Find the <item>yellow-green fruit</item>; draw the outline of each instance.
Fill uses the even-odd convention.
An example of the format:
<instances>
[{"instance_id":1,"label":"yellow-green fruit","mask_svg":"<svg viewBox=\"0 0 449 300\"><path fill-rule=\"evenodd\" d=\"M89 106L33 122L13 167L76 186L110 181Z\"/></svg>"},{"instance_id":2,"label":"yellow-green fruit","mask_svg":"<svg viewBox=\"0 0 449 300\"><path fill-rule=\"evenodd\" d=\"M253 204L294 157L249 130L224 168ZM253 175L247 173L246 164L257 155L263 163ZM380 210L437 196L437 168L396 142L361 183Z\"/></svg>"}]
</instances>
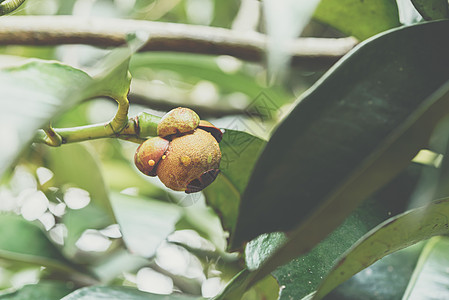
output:
<instances>
[{"instance_id":1,"label":"yellow-green fruit","mask_svg":"<svg viewBox=\"0 0 449 300\"><path fill-rule=\"evenodd\" d=\"M195 179L198 179L203 173L212 169L218 169L221 158L221 152L217 141L210 133L198 128L193 133L180 136L175 138L170 142L169 147L164 156L160 161L156 172L161 181L169 188L178 191L185 191L188 184Z\"/></svg>"},{"instance_id":2,"label":"yellow-green fruit","mask_svg":"<svg viewBox=\"0 0 449 300\"><path fill-rule=\"evenodd\" d=\"M170 142L160 137L152 137L140 145L137 149L134 158L135 164L138 169L143 173L150 176L156 176L156 169L158 164L167 150Z\"/></svg>"},{"instance_id":3,"label":"yellow-green fruit","mask_svg":"<svg viewBox=\"0 0 449 300\"><path fill-rule=\"evenodd\" d=\"M160 122L157 127L157 132L158 136L163 137L176 134L181 134L193 131L198 127L200 120L199 116L192 110L187 108L178 107L170 111L165 115L162 118Z\"/></svg>"}]
</instances>

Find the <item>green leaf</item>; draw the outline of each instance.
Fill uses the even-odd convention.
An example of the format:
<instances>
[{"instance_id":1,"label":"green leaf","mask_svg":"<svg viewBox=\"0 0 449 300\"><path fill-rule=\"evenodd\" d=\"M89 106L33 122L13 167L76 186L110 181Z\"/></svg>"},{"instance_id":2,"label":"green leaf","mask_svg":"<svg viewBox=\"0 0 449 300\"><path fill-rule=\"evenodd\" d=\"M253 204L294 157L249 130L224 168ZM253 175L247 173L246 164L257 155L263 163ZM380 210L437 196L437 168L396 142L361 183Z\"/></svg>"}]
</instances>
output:
<instances>
[{"instance_id":1,"label":"green leaf","mask_svg":"<svg viewBox=\"0 0 449 300\"><path fill-rule=\"evenodd\" d=\"M297 105L275 132L259 158L242 200L232 244L234 248L262 233L298 229L290 235L289 245L280 253L274 266L285 263L290 259L306 252L338 226L361 201L397 175L426 143L433 127L447 113L446 87L429 97L438 88L449 78L449 69L444 67L448 62L449 40L439 38L449 32L449 21L439 21L393 30L359 46L336 65L298 101Z\"/></svg>"},{"instance_id":2,"label":"green leaf","mask_svg":"<svg viewBox=\"0 0 449 300\"><path fill-rule=\"evenodd\" d=\"M43 281L36 284L25 285L21 288L17 290L11 291L8 290L1 293L0 295L0 299L5 300L34 300L38 299L43 300L59 300L66 295L73 291L73 288L69 288L67 284L61 282Z\"/></svg>"},{"instance_id":3,"label":"green leaf","mask_svg":"<svg viewBox=\"0 0 449 300\"><path fill-rule=\"evenodd\" d=\"M149 258L153 256L161 242L165 240L167 236L175 230L175 225L180 218L182 214L181 208L174 205L155 200L145 199L117 193L113 193L111 196L112 203L118 222L120 226L124 241L130 251L134 254Z\"/></svg>"},{"instance_id":4,"label":"green leaf","mask_svg":"<svg viewBox=\"0 0 449 300\"><path fill-rule=\"evenodd\" d=\"M221 172L214 182L204 190L208 204L215 210L220 217L224 229L232 233L235 227L241 196L245 189L251 173L258 157L265 144L263 140L244 132L226 129L221 142L220 147L222 154L222 159L220 165Z\"/></svg>"},{"instance_id":5,"label":"green leaf","mask_svg":"<svg viewBox=\"0 0 449 300\"><path fill-rule=\"evenodd\" d=\"M431 20L446 19L449 17L448 4L447 0L410 0L418 11L425 20Z\"/></svg>"},{"instance_id":6,"label":"green leaf","mask_svg":"<svg viewBox=\"0 0 449 300\"><path fill-rule=\"evenodd\" d=\"M315 12L314 17L318 20L332 26L346 34L357 38L363 40L376 34L389 29L400 26L399 19L398 9L395 1L389 0L372 0L368 1L352 0L342 0L338 1L330 0L321 0Z\"/></svg>"},{"instance_id":7,"label":"green leaf","mask_svg":"<svg viewBox=\"0 0 449 300\"><path fill-rule=\"evenodd\" d=\"M88 287L80 289L72 293L61 299L62 300L90 300L97 299L120 300L200 300L205 298L199 297L180 295L157 295L144 292L129 287L107 286L99 286L97 287Z\"/></svg>"},{"instance_id":8,"label":"green leaf","mask_svg":"<svg viewBox=\"0 0 449 300\"><path fill-rule=\"evenodd\" d=\"M282 290L281 299L300 299L316 289L324 276L332 269L335 261L361 237L392 214L402 212L418 180L422 166L413 163L409 168L383 189L365 201L333 232L306 255L295 258L287 264L278 268L272 273L278 281L284 287ZM256 271L273 252L286 241L286 236L278 233L260 236L247 244L245 251L246 262L249 269ZM265 241L261 238L265 236Z\"/></svg>"},{"instance_id":9,"label":"green leaf","mask_svg":"<svg viewBox=\"0 0 449 300\"><path fill-rule=\"evenodd\" d=\"M434 236L448 234L449 230L447 222L449 213L449 199L435 201L426 206L412 210L400 215L393 217L379 225L362 238L341 257L334 267L323 281L316 294L315 299L320 299L341 283L381 258L388 254Z\"/></svg>"},{"instance_id":10,"label":"green leaf","mask_svg":"<svg viewBox=\"0 0 449 300\"><path fill-rule=\"evenodd\" d=\"M445 299L449 297L449 292L447 288L449 284L448 267L449 269L449 257L446 255L449 248L449 239L446 237L434 237L427 243L422 252L412 278L402 299Z\"/></svg>"},{"instance_id":11,"label":"green leaf","mask_svg":"<svg viewBox=\"0 0 449 300\"><path fill-rule=\"evenodd\" d=\"M131 79L131 75L128 70L131 56L141 48L146 43L149 38L148 31L140 30L133 33L129 33L127 37L127 47L117 48L113 51L96 65L96 71L94 77L96 81L96 84L90 87L92 95L101 96L109 96L116 100L121 101L126 100L129 91Z\"/></svg>"},{"instance_id":12,"label":"green leaf","mask_svg":"<svg viewBox=\"0 0 449 300\"><path fill-rule=\"evenodd\" d=\"M0 179L6 170L20 154L24 146L30 142L36 130L43 127L53 118L84 99L102 95L103 91L115 91L119 94L123 94L123 84L121 89L116 88L117 82L110 79L115 76L123 78L123 65L129 58L145 41L138 39L130 41L131 45L130 50L121 50L113 51L103 60L104 64L99 70L95 80L93 80L84 72L60 63L52 61L31 60L18 67L13 67L0 70L0 88L2 95L0 102L0 141L9 147L0 147Z\"/></svg>"},{"instance_id":13,"label":"green leaf","mask_svg":"<svg viewBox=\"0 0 449 300\"><path fill-rule=\"evenodd\" d=\"M57 248L49 241L47 237L39 227L33 223L27 221L19 216L6 214L0 214L0 227L5 229L0 233L0 258L21 262L50 267L60 270L67 271L73 271L73 269Z\"/></svg>"},{"instance_id":14,"label":"green leaf","mask_svg":"<svg viewBox=\"0 0 449 300\"><path fill-rule=\"evenodd\" d=\"M0 116L0 138L5 146L0 149L0 176L2 176L6 169L20 153L23 146L30 141L36 130L47 122L52 116L82 100L85 95L81 92L91 81L90 77L81 71L59 63L36 60L32 60L20 66L0 70L0 87L2 91Z\"/></svg>"},{"instance_id":15,"label":"green leaf","mask_svg":"<svg viewBox=\"0 0 449 300\"><path fill-rule=\"evenodd\" d=\"M357 300L362 299L367 300L390 299L401 299L406 289L417 263L421 251L423 247L423 243L419 243L386 256L369 267L358 273L332 291L323 299L330 300Z\"/></svg>"}]
</instances>

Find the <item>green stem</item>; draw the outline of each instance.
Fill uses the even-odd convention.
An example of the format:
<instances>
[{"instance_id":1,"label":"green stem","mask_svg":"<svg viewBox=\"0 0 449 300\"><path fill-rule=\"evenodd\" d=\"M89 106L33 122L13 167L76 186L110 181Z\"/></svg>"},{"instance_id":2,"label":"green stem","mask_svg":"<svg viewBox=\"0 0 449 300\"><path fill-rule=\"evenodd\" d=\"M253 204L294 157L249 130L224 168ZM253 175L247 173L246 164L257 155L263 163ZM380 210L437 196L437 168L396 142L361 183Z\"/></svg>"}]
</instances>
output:
<instances>
[{"instance_id":1,"label":"green stem","mask_svg":"<svg viewBox=\"0 0 449 300\"><path fill-rule=\"evenodd\" d=\"M51 126L51 124L50 124L42 130L46 133L46 144L53 146L60 146L62 143L62 137L57 133L55 131Z\"/></svg>"},{"instance_id":2,"label":"green stem","mask_svg":"<svg viewBox=\"0 0 449 300\"><path fill-rule=\"evenodd\" d=\"M113 121L103 124L95 124L69 128L52 128L52 131L61 138L61 143L55 143L48 139L48 133L44 130L38 131L33 142L40 143L44 143L50 146L59 146L62 144L78 142L103 138L118 138L138 143L142 143L148 136L157 136L157 126L161 118L156 116L145 113L141 113L136 118L127 120L125 124L121 129L117 129L117 125L123 122L116 116Z\"/></svg>"},{"instance_id":3,"label":"green stem","mask_svg":"<svg viewBox=\"0 0 449 300\"><path fill-rule=\"evenodd\" d=\"M126 96L122 98L115 98L118 104L118 108L117 112L112 121L110 121L108 125L109 125L114 133L119 133L126 127L128 122L128 118L129 102Z\"/></svg>"}]
</instances>

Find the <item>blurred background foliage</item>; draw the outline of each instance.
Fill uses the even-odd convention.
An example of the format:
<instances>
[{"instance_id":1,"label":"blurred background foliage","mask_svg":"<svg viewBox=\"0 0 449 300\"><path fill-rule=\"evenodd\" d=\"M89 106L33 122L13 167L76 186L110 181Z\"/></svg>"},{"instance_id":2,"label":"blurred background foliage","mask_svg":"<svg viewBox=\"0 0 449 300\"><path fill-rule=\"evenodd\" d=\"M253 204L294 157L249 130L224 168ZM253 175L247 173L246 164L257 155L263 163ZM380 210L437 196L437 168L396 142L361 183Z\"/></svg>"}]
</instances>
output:
<instances>
[{"instance_id":1,"label":"blurred background foliage","mask_svg":"<svg viewBox=\"0 0 449 300\"><path fill-rule=\"evenodd\" d=\"M244 131L258 137L249 147L238 183L228 183L224 176L237 173L237 163L230 157L223 157L222 165L223 173L216 183L202 193L188 195L167 190L157 179L144 176L133 165L133 157L137 144L115 139L96 140L54 148L38 144L30 145L0 186L0 222L2 229L0 236L0 288L5 290L0 299L57 299L81 287L100 284L134 287L141 291L157 294L185 293L197 297L214 297L245 265L244 256L226 252L229 234L235 221L236 202L227 214L219 215L205 203L212 202L224 211L228 204L217 196L227 197L229 191L239 200L258 155L281 117L288 112L295 99L311 86L330 66L292 65L281 84L272 85L266 63L247 62L230 56L218 56L163 52L135 53L130 62L130 71L133 77L129 96L131 117L143 111L162 116L166 111L178 106L192 107L200 116L221 128ZM28 0L12 15L72 15L82 17L104 17L190 24L227 28L243 32L267 32L260 1L253 0L113 0ZM358 28L357 23L338 15L339 25L333 18L331 1L323 0L315 15L302 32L303 36L336 38L352 35L362 40L386 29L400 25L395 1L377 1L373 9L383 18L373 17L378 23ZM59 46L0 46L0 66L7 66L31 57L59 61L88 72L91 64L105 55L106 50L84 45L63 45ZM109 121L116 111L116 102L106 98L96 98L82 103L52 121L53 127L69 127ZM277 299L280 285L289 285L294 261L274 273L277 281L271 275L248 291L244 299ZM271 119L259 119L248 113L248 108L260 97L266 97L279 113ZM382 212L373 217L367 230L393 213L401 212L404 207L376 206ZM304 280L299 288L302 296L316 288ZM315 285L328 270L327 266L313 278ZM319 261L312 255L309 264ZM82 290L79 294L93 292L100 291ZM336 258L329 255L329 264ZM234 151L231 143L227 153ZM340 293L350 293L351 287ZM338 239L338 233L329 240ZM117 293L128 291L118 288ZM135 299L143 296L136 292ZM325 23L332 23L338 30ZM301 269L301 276L308 272Z\"/></svg>"}]
</instances>

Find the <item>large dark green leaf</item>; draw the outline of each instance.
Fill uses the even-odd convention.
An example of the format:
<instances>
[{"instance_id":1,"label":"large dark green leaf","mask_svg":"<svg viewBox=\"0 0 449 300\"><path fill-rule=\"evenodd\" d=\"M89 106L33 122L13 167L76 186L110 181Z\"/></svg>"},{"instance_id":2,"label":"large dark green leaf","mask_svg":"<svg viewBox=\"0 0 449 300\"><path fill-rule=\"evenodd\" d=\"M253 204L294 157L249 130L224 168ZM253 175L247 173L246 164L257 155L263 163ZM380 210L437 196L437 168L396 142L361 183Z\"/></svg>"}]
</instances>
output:
<instances>
[{"instance_id":1,"label":"large dark green leaf","mask_svg":"<svg viewBox=\"0 0 449 300\"><path fill-rule=\"evenodd\" d=\"M102 299L115 300L199 300L205 298L199 297L188 296L180 295L157 295L139 291L133 288L128 287L106 286L100 286L98 287L89 287L80 289L72 293L61 299L62 300L91 300L95 299L98 300Z\"/></svg>"},{"instance_id":2,"label":"large dark green leaf","mask_svg":"<svg viewBox=\"0 0 449 300\"><path fill-rule=\"evenodd\" d=\"M400 26L399 19L398 9L394 0L372 0L368 1L354 0L343 0L338 1L330 0L321 0L314 16L317 20L328 24L338 29L344 33L354 36L359 39L365 39L383 31Z\"/></svg>"},{"instance_id":3,"label":"large dark green leaf","mask_svg":"<svg viewBox=\"0 0 449 300\"><path fill-rule=\"evenodd\" d=\"M215 209L217 213L221 218L224 229L233 232L236 222L240 202L240 198L245 189L251 173L258 156L265 144L263 140L244 132L227 129L224 134L220 146L222 154L222 159L220 165L221 172L215 181L208 188L204 190L208 204Z\"/></svg>"},{"instance_id":4,"label":"large dark green leaf","mask_svg":"<svg viewBox=\"0 0 449 300\"><path fill-rule=\"evenodd\" d=\"M352 276L386 255L436 235L445 235L449 233L448 217L449 213L449 199L434 201L433 203L427 206L415 209L389 219L372 230L343 255L335 265L323 281L316 294L314 299L320 299L338 285Z\"/></svg>"},{"instance_id":5,"label":"large dark green leaf","mask_svg":"<svg viewBox=\"0 0 449 300\"><path fill-rule=\"evenodd\" d=\"M447 18L449 17L448 4L447 0L411 0L413 4L418 11L425 20L434 20Z\"/></svg>"},{"instance_id":6,"label":"large dark green leaf","mask_svg":"<svg viewBox=\"0 0 449 300\"><path fill-rule=\"evenodd\" d=\"M310 90L300 99L296 107L277 129L258 161L243 197L232 245L236 247L262 233L283 230L291 230L303 223L292 237L289 248L280 256L287 260L307 251L338 226L356 205L371 193L389 181L402 170L421 147L425 146L433 126L448 110L444 89L432 98L428 97L449 78L449 58L446 54L449 50L449 40L439 38L449 33L449 21L439 21L393 30L359 46L336 65ZM298 248L294 243L300 241L302 246Z\"/></svg>"},{"instance_id":7,"label":"large dark green leaf","mask_svg":"<svg viewBox=\"0 0 449 300\"><path fill-rule=\"evenodd\" d=\"M21 288L17 290L11 291L6 291L0 294L0 299L5 300L59 300L66 295L70 293L73 289L66 284L61 282L44 281L37 284L26 285Z\"/></svg>"},{"instance_id":8,"label":"large dark green leaf","mask_svg":"<svg viewBox=\"0 0 449 300\"><path fill-rule=\"evenodd\" d=\"M316 289L324 277L332 268L336 259L348 249L361 237L381 222L394 215L403 211L418 179L420 174L421 166L412 164L409 168L383 189L362 203L338 228L306 255L295 258L287 264L276 269L273 274L284 288L282 290L281 299L300 299ZM285 237L280 241L270 238L263 242L260 237L248 243L245 251L247 266L251 269L258 269L262 262L274 252L274 248L285 242ZM278 235L267 235L276 238Z\"/></svg>"}]
</instances>

